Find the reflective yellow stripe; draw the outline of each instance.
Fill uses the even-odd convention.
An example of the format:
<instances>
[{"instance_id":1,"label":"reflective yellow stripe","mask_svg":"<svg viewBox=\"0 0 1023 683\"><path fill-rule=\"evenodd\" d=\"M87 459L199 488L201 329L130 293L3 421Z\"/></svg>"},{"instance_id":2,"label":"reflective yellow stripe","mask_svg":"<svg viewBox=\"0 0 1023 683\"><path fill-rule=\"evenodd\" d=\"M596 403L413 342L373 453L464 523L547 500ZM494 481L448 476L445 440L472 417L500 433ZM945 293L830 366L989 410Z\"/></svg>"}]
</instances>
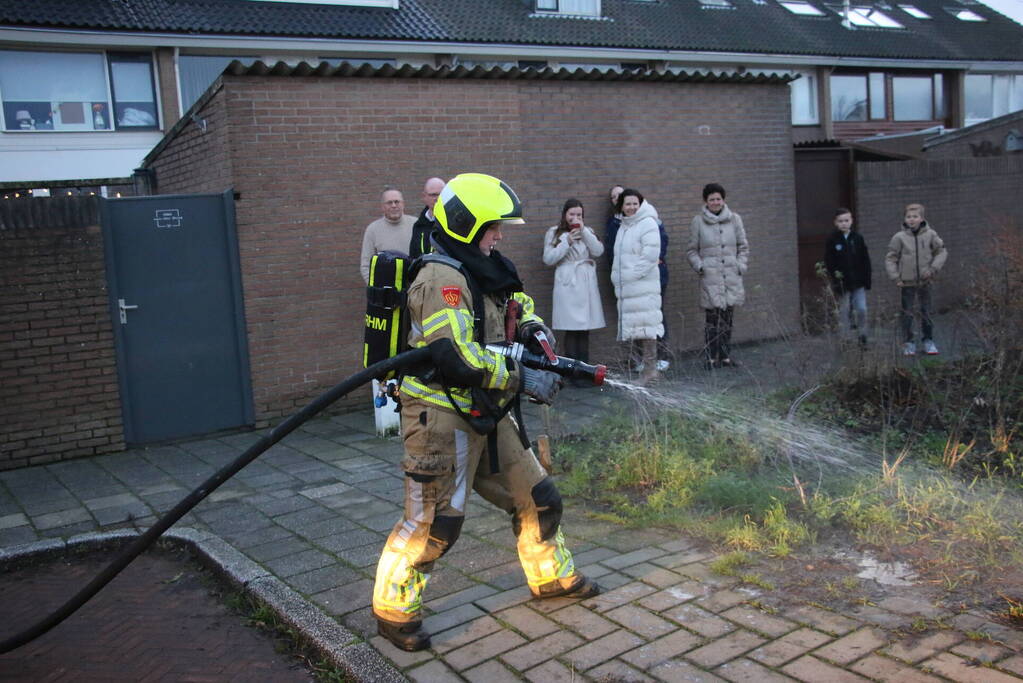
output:
<instances>
[{"instance_id":1,"label":"reflective yellow stripe","mask_svg":"<svg viewBox=\"0 0 1023 683\"><path fill-rule=\"evenodd\" d=\"M565 547L563 535L560 526L554 538L554 546L550 555L546 558L538 562L523 563L523 569L526 574L528 586L539 586L555 580L567 578L573 576L575 572L574 562L570 551Z\"/></svg>"},{"instance_id":2,"label":"reflective yellow stripe","mask_svg":"<svg viewBox=\"0 0 1023 683\"><path fill-rule=\"evenodd\" d=\"M415 377L405 376L400 391L406 395L443 408L453 409L452 405L444 391L429 386ZM451 389L451 395L457 405L464 413L471 409L471 399L465 389Z\"/></svg>"}]
</instances>

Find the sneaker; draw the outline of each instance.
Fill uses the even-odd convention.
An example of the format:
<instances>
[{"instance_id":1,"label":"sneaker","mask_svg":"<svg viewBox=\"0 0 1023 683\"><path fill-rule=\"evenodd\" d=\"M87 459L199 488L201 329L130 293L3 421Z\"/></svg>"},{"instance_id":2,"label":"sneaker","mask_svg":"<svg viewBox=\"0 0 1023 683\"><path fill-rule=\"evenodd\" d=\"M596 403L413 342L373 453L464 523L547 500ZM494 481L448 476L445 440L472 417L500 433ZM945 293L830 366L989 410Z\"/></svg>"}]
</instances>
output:
<instances>
[{"instance_id":1,"label":"sneaker","mask_svg":"<svg viewBox=\"0 0 1023 683\"><path fill-rule=\"evenodd\" d=\"M938 355L939 351L936 346L932 340L924 340L923 342L924 350L925 355Z\"/></svg>"},{"instance_id":2,"label":"sneaker","mask_svg":"<svg viewBox=\"0 0 1023 683\"><path fill-rule=\"evenodd\" d=\"M913 341L904 343L902 352L904 356L912 356L916 354L916 345Z\"/></svg>"},{"instance_id":3,"label":"sneaker","mask_svg":"<svg viewBox=\"0 0 1023 683\"><path fill-rule=\"evenodd\" d=\"M657 370L661 372L667 371L670 366L670 362L667 360L658 360L656 366Z\"/></svg>"}]
</instances>

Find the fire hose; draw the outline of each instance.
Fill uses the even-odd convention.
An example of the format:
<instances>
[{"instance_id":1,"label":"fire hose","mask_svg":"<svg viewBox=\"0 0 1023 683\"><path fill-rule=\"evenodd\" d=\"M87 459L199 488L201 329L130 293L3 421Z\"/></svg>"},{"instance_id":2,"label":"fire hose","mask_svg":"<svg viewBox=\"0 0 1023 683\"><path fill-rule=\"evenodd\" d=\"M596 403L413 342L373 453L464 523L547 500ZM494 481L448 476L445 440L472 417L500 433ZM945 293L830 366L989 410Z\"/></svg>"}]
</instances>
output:
<instances>
[{"instance_id":1,"label":"fire hose","mask_svg":"<svg viewBox=\"0 0 1023 683\"><path fill-rule=\"evenodd\" d=\"M168 529L220 486L267 450L314 416L351 391L374 379L396 370L414 373L416 369L431 367L434 354L444 352L437 344L403 352L368 367L344 380L320 395L302 409L277 425L239 456L212 475L123 549L104 569L76 594L56 610L26 629L0 642L0 655L20 647L43 635L69 617L93 597L139 555L151 545ZM592 366L570 358L539 356L518 348L515 353L504 350L506 345L487 345L488 349L517 359L524 364L535 369L552 371L564 377L576 377L590 380L596 385L602 384L606 369L603 365Z\"/></svg>"}]
</instances>

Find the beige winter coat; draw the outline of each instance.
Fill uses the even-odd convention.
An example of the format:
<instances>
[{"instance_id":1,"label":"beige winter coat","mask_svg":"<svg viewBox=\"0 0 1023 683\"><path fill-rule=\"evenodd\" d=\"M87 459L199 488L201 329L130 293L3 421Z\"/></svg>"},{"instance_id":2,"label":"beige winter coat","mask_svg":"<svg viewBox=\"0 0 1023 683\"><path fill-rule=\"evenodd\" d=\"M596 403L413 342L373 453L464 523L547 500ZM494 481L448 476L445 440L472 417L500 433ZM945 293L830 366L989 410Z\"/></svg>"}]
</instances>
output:
<instances>
[{"instance_id":1,"label":"beige winter coat","mask_svg":"<svg viewBox=\"0 0 1023 683\"><path fill-rule=\"evenodd\" d=\"M701 306L705 309L721 309L744 304L743 276L747 270L749 248L742 220L739 214L731 212L726 204L718 215L711 213L706 207L692 219L689 242L687 248L687 257L693 269L700 275L701 293Z\"/></svg>"},{"instance_id":2,"label":"beige winter coat","mask_svg":"<svg viewBox=\"0 0 1023 683\"><path fill-rule=\"evenodd\" d=\"M547 266L556 266L553 291L551 327L557 330L579 331L603 328L605 324L597 278L595 259L603 254L604 246L589 227L583 226L580 240L572 241L566 231L554 242L558 226L553 226L546 232L544 240L543 261Z\"/></svg>"},{"instance_id":3,"label":"beige winter coat","mask_svg":"<svg viewBox=\"0 0 1023 683\"><path fill-rule=\"evenodd\" d=\"M941 239L927 223L923 222L915 235L906 225L892 237L888 247L885 263L888 276L900 286L918 286L927 282L942 268L947 259L947 252Z\"/></svg>"}]
</instances>

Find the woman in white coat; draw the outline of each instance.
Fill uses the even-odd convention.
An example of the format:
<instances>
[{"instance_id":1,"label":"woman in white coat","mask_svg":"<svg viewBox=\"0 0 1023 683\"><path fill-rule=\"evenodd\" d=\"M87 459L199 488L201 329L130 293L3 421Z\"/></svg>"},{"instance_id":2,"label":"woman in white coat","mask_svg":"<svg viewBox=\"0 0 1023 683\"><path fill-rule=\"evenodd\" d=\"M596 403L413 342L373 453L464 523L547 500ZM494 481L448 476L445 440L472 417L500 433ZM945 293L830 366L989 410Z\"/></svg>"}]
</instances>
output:
<instances>
[{"instance_id":1,"label":"woman in white coat","mask_svg":"<svg viewBox=\"0 0 1023 683\"><path fill-rule=\"evenodd\" d=\"M706 311L705 337L706 369L737 366L738 362L731 358L730 349L733 309L744 303L743 276L747 271L749 247L741 217L729 209L725 202L725 189L717 183L710 183L704 187L702 194L705 204L701 212L692 219L687 255L692 268L700 275L701 305Z\"/></svg>"},{"instance_id":2,"label":"woman in white coat","mask_svg":"<svg viewBox=\"0 0 1023 683\"><path fill-rule=\"evenodd\" d=\"M661 244L656 210L635 189L626 189L619 195L617 211L622 218L615 242L611 278L617 299L618 311L618 341L638 341L642 354L643 369L639 384L647 384L656 380L659 373L657 366L657 338L663 336L664 330L661 308L661 292L658 265Z\"/></svg>"},{"instance_id":3,"label":"woman in white coat","mask_svg":"<svg viewBox=\"0 0 1023 683\"><path fill-rule=\"evenodd\" d=\"M546 265L555 267L551 328L565 332L559 335L563 355L589 362L589 330L604 328L605 324L597 278L595 260L603 254L604 247L591 228L584 225L584 210L581 202L574 198L566 201L563 207L559 224L548 228L544 241L543 261Z\"/></svg>"}]
</instances>

